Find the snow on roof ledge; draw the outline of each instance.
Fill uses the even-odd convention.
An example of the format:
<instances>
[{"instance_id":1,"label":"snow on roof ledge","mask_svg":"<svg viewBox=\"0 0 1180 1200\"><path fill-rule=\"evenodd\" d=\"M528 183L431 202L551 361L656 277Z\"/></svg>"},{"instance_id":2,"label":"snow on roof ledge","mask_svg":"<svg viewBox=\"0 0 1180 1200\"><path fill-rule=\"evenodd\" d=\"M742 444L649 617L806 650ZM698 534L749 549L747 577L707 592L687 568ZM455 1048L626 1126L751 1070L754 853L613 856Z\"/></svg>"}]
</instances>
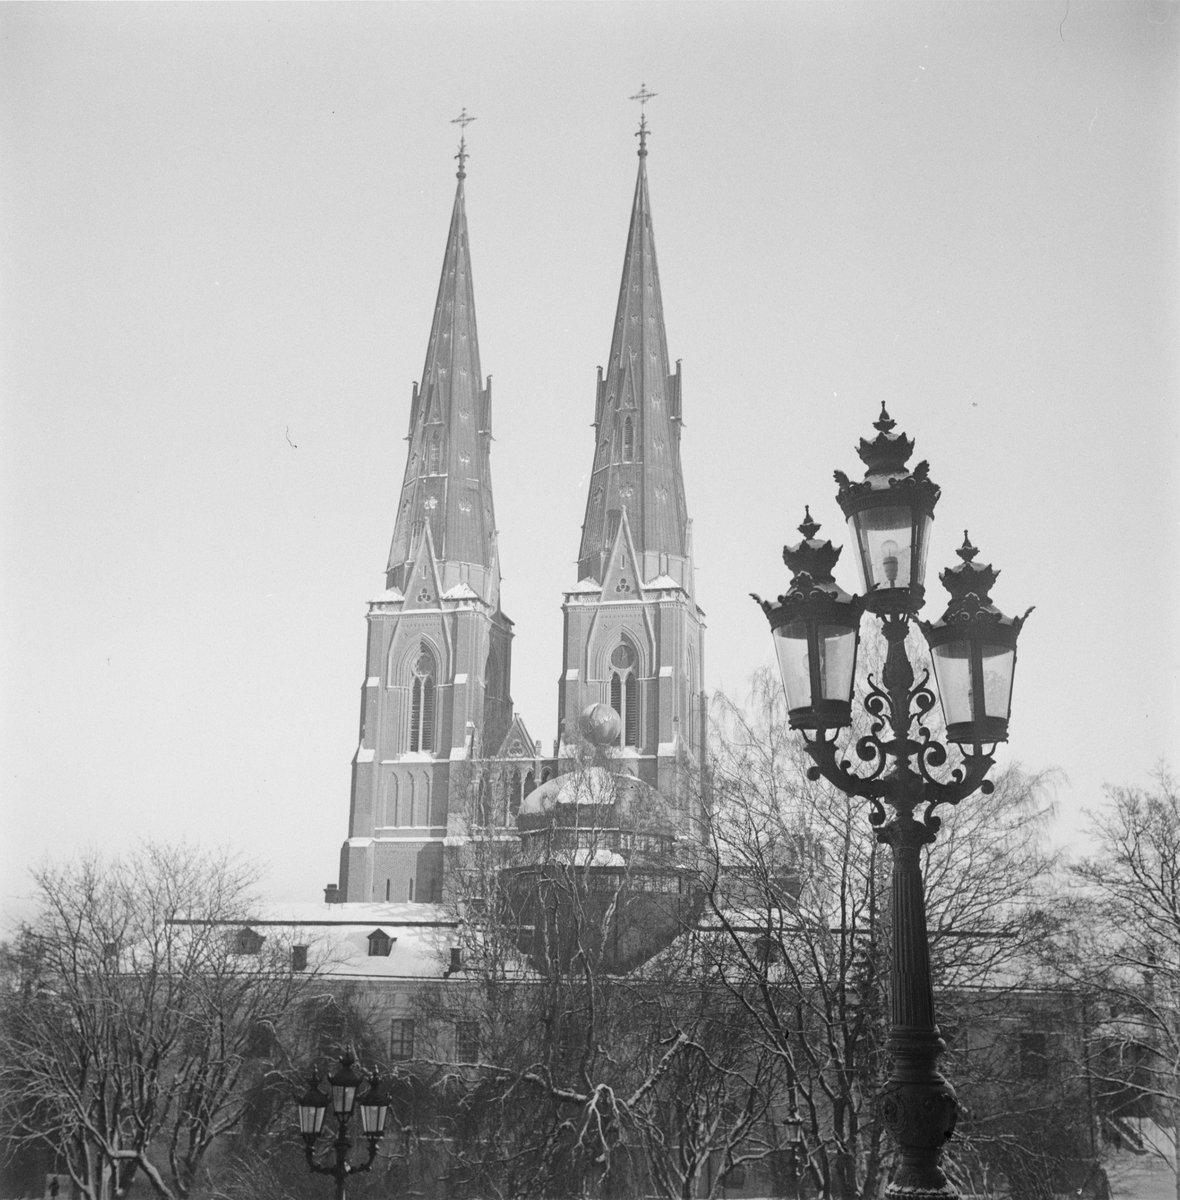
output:
<instances>
[{"instance_id":1,"label":"snow on roof ledge","mask_svg":"<svg viewBox=\"0 0 1180 1200\"><path fill-rule=\"evenodd\" d=\"M571 587L564 590L565 595L594 592L598 592L602 590L602 585L597 582L592 578L588 578L578 582Z\"/></svg>"},{"instance_id":2,"label":"snow on roof ledge","mask_svg":"<svg viewBox=\"0 0 1180 1200\"><path fill-rule=\"evenodd\" d=\"M671 589L684 590L683 586L673 578L666 574L661 574L653 579L645 582L642 586L646 589Z\"/></svg>"},{"instance_id":3,"label":"snow on roof ledge","mask_svg":"<svg viewBox=\"0 0 1180 1200\"><path fill-rule=\"evenodd\" d=\"M404 602L405 598L404 594L397 587L392 587L387 589L380 595L369 601L370 604L391 603Z\"/></svg>"}]
</instances>

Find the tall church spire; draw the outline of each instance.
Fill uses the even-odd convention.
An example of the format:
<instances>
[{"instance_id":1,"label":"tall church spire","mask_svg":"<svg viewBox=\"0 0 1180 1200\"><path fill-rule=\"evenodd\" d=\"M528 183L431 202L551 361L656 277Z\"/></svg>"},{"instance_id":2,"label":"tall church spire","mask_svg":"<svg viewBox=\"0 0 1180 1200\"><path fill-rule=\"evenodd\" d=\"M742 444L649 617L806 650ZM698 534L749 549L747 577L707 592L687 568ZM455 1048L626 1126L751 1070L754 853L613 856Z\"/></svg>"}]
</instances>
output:
<instances>
[{"instance_id":1,"label":"tall church spire","mask_svg":"<svg viewBox=\"0 0 1180 1200\"><path fill-rule=\"evenodd\" d=\"M680 370L670 372L646 170L648 128L644 115L639 126L638 171L609 360L604 376L600 367L595 414L596 448L578 561L579 578L601 581L625 513L637 556L646 578L669 574L691 591L687 519L680 459L681 405ZM643 104L654 95L643 88L634 98Z\"/></svg>"},{"instance_id":2,"label":"tall church spire","mask_svg":"<svg viewBox=\"0 0 1180 1200\"><path fill-rule=\"evenodd\" d=\"M495 610L499 607L499 575L489 456L491 437L491 378L482 383L465 208L464 183L468 153L464 136L459 145L457 185L433 320L421 382L413 388L408 436L409 450L387 569L387 587L404 590L429 528L444 590L463 582ZM472 120L464 111L456 122L464 126Z\"/></svg>"},{"instance_id":3,"label":"tall church spire","mask_svg":"<svg viewBox=\"0 0 1180 1200\"><path fill-rule=\"evenodd\" d=\"M482 384L465 211L464 183L468 153L464 136L459 144L457 186L422 379L412 390L406 467L386 574L386 589L369 604L365 680L362 690L360 740L353 760L349 836L342 849L338 894L350 901L438 901L443 895L444 845L451 825L464 817L472 777L466 763L519 742L532 758L534 746L513 714L511 691L512 621L502 612L489 463L491 402L490 380ZM472 120L464 111L455 123L464 127Z\"/></svg>"}]
</instances>

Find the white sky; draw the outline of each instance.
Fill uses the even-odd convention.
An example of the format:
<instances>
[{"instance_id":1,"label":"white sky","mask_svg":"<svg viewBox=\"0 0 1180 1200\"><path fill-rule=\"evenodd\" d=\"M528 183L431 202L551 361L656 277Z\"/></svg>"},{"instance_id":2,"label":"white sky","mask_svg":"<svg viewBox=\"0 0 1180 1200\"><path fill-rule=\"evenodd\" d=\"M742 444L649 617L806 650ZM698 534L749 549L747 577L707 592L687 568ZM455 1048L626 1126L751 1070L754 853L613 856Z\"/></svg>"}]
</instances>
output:
<instances>
[{"instance_id":1,"label":"white sky","mask_svg":"<svg viewBox=\"0 0 1180 1200\"><path fill-rule=\"evenodd\" d=\"M364 670L365 601L379 591L403 468L410 387L421 371L454 187L455 115L469 108L468 214L483 368L495 378L494 480L507 612L516 622L513 697L536 738L555 736L561 590L572 583L591 455L595 366L607 356L635 171L636 90L653 89L649 170L670 352L684 361L684 464L706 634L706 684L741 692L752 669L771 659L766 623L746 593L776 594L788 579L779 555L809 502L826 535L846 543L830 472L860 473L853 447L885 400L942 487L927 578L932 618L964 527L1003 575L994 598L1009 613L1037 604L1021 640L1009 752L1030 766L1060 766L1063 841L1106 782L1141 782L1161 754L1180 767L1177 131L1177 6L1063 2L1042 4L136 5L11 4L0 7L0 325L3 397L3 835L0 894L11 908L32 863L88 845L115 851L142 835L228 842L260 857L275 898L314 899L337 873Z\"/></svg>"}]
</instances>

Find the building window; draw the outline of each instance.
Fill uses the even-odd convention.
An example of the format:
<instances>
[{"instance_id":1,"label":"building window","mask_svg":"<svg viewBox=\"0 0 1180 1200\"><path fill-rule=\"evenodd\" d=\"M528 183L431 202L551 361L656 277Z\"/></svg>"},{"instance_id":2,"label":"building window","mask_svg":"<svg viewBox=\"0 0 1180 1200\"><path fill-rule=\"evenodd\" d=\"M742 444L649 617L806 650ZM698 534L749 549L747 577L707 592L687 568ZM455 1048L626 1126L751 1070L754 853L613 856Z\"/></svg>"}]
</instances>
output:
<instances>
[{"instance_id":1,"label":"building window","mask_svg":"<svg viewBox=\"0 0 1180 1200\"><path fill-rule=\"evenodd\" d=\"M634 426L631 418L627 417L624 422L623 426L622 443L622 461L627 462L631 462L634 457Z\"/></svg>"},{"instance_id":2,"label":"building window","mask_svg":"<svg viewBox=\"0 0 1180 1200\"><path fill-rule=\"evenodd\" d=\"M384 956L389 957L394 940L382 929L378 928L368 935L368 953L369 957Z\"/></svg>"},{"instance_id":3,"label":"building window","mask_svg":"<svg viewBox=\"0 0 1180 1200\"><path fill-rule=\"evenodd\" d=\"M391 1021L390 1052L390 1060L395 1061L404 1061L412 1059L414 1054L414 1031L415 1023L413 1019L402 1019L396 1018Z\"/></svg>"},{"instance_id":4,"label":"building window","mask_svg":"<svg viewBox=\"0 0 1180 1200\"><path fill-rule=\"evenodd\" d=\"M610 685L610 704L619 716L621 723L621 743L626 746L639 746L639 709L636 672L636 656L632 648L626 643L620 643L612 652L610 659L612 670Z\"/></svg>"},{"instance_id":5,"label":"building window","mask_svg":"<svg viewBox=\"0 0 1180 1200\"><path fill-rule=\"evenodd\" d=\"M429 463L428 474L439 474L441 466L441 438L440 433L436 432L432 435L429 450Z\"/></svg>"},{"instance_id":6,"label":"building window","mask_svg":"<svg viewBox=\"0 0 1180 1200\"><path fill-rule=\"evenodd\" d=\"M457 1062L466 1063L478 1062L480 1057L480 1034L478 1021L460 1021L455 1023L455 1053Z\"/></svg>"},{"instance_id":7,"label":"building window","mask_svg":"<svg viewBox=\"0 0 1180 1200\"><path fill-rule=\"evenodd\" d=\"M411 709L410 750L414 752L432 751L434 742L434 721L435 699L434 660L430 652L424 646L413 667L414 675L411 690Z\"/></svg>"},{"instance_id":8,"label":"building window","mask_svg":"<svg viewBox=\"0 0 1180 1200\"><path fill-rule=\"evenodd\" d=\"M301 972L307 969L308 961L308 954L309 946L302 944L292 945L291 952L292 972Z\"/></svg>"},{"instance_id":9,"label":"building window","mask_svg":"<svg viewBox=\"0 0 1180 1200\"><path fill-rule=\"evenodd\" d=\"M1047 1034L1040 1032L1025 1032L1020 1035L1020 1069L1021 1077L1027 1080L1044 1080L1048 1077Z\"/></svg>"}]
</instances>

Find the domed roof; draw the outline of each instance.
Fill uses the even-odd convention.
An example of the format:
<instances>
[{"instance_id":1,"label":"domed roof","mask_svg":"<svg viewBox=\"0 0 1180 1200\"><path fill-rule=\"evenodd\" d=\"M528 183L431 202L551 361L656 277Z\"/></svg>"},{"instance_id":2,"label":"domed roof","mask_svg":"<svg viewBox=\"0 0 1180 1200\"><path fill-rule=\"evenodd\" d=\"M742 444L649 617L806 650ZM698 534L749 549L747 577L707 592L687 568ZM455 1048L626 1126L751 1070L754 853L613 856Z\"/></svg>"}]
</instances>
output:
<instances>
[{"instance_id":1,"label":"domed roof","mask_svg":"<svg viewBox=\"0 0 1180 1200\"><path fill-rule=\"evenodd\" d=\"M601 766L589 766L575 769L551 779L534 789L523 801L518 812L518 818L550 812L558 805L577 805L615 806L617 820L636 829L666 829L670 832L674 826L673 814L667 800L657 790L628 774L613 772Z\"/></svg>"}]
</instances>

